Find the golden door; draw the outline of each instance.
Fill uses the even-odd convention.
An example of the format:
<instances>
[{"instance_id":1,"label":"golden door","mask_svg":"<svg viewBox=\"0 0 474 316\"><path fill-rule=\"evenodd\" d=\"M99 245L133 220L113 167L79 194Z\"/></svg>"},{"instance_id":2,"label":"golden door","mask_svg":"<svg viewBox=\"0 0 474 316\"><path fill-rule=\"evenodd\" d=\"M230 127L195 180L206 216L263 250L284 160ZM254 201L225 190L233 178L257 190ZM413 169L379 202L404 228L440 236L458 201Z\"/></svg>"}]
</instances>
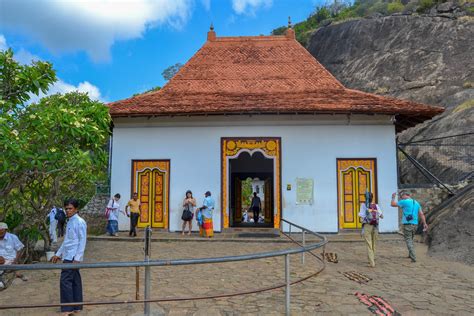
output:
<instances>
[{"instance_id":1,"label":"golden door","mask_svg":"<svg viewBox=\"0 0 474 316\"><path fill-rule=\"evenodd\" d=\"M337 159L338 188L338 199L339 221L339 227L342 229L354 229L361 228L362 226L359 216L360 207L361 203L365 203L365 195L367 190L373 193L376 202L376 159Z\"/></svg>"},{"instance_id":2,"label":"golden door","mask_svg":"<svg viewBox=\"0 0 474 316\"><path fill-rule=\"evenodd\" d=\"M135 160L131 162L133 175L132 180L132 185L133 191L138 193L138 197L141 203L140 208L140 215L138 227L144 227L149 226L157 228L168 228L169 206L169 176L170 164L169 160L149 160L145 161L139 160Z\"/></svg>"}]
</instances>

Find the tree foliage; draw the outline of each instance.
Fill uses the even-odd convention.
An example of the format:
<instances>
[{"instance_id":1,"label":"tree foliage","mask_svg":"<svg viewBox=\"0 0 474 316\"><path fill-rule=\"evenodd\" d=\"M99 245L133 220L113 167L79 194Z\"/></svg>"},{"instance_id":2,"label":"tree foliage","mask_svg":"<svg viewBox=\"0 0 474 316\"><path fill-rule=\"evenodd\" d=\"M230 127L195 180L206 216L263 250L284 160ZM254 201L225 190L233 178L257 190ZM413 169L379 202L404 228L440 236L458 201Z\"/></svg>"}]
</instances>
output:
<instances>
[{"instance_id":1,"label":"tree foliage","mask_svg":"<svg viewBox=\"0 0 474 316\"><path fill-rule=\"evenodd\" d=\"M45 223L46 216L53 205L61 205L65 197L74 197L87 201L93 196L96 182L104 179L107 162L106 145L110 128L110 118L107 107L100 102L91 100L88 95L74 92L63 95L58 94L42 98L36 103L28 104L31 94L47 93L50 85L56 81L56 76L51 64L44 62L34 62L30 65L20 65L14 60L12 51L0 52L0 220L6 220L24 239L34 241L41 235L47 241L49 240Z\"/></svg>"},{"instance_id":2,"label":"tree foliage","mask_svg":"<svg viewBox=\"0 0 474 316\"><path fill-rule=\"evenodd\" d=\"M168 81L183 67L183 64L179 63L177 63L173 65L166 68L162 73L163 78Z\"/></svg>"}]
</instances>

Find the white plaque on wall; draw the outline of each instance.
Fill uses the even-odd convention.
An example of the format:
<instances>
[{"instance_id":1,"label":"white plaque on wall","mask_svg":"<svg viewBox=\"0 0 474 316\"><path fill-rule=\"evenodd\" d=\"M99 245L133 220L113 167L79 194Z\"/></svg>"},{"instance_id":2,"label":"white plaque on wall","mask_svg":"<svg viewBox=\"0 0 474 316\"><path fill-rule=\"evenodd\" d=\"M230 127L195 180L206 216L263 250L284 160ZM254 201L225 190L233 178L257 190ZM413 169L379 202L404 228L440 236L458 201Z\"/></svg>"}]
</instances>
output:
<instances>
[{"instance_id":1,"label":"white plaque on wall","mask_svg":"<svg viewBox=\"0 0 474 316\"><path fill-rule=\"evenodd\" d=\"M314 183L313 179L300 178L296 178L296 204L301 205L312 205L313 203L313 195Z\"/></svg>"}]
</instances>

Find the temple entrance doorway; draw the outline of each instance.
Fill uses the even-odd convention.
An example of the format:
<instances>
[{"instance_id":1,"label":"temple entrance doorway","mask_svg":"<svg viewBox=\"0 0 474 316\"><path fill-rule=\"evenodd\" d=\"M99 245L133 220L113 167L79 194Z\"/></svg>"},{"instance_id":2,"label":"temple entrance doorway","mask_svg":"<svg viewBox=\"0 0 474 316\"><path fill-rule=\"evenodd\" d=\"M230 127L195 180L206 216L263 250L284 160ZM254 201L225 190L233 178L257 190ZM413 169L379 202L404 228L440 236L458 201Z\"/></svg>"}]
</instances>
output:
<instances>
[{"instance_id":1,"label":"temple entrance doorway","mask_svg":"<svg viewBox=\"0 0 474 316\"><path fill-rule=\"evenodd\" d=\"M263 153L258 151L251 153L243 151L236 157L229 160L229 171L230 213L229 223L231 227L274 227L274 188L274 159L265 157ZM255 192L260 202L260 208L256 213L252 207L252 201Z\"/></svg>"}]
</instances>

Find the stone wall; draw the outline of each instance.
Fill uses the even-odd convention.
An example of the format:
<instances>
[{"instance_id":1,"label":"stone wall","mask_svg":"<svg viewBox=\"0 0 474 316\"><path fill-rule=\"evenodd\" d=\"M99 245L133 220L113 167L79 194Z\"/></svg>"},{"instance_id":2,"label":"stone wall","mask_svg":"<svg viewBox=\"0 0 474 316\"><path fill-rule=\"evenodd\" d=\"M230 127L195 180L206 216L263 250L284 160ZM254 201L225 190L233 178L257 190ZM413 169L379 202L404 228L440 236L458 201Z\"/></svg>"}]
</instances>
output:
<instances>
[{"instance_id":1,"label":"stone wall","mask_svg":"<svg viewBox=\"0 0 474 316\"><path fill-rule=\"evenodd\" d=\"M429 213L433 209L440 204L450 196L445 190L438 187L432 186L418 186L416 187L404 187L400 188L400 191L406 191L410 193L412 197L420 203L425 214Z\"/></svg>"},{"instance_id":2,"label":"stone wall","mask_svg":"<svg viewBox=\"0 0 474 316\"><path fill-rule=\"evenodd\" d=\"M107 221L104 215L106 206L110 198L108 194L96 194L88 204L82 209L80 213L82 217L86 220L88 227L88 234L94 235L98 235L106 233L106 225Z\"/></svg>"}]
</instances>

